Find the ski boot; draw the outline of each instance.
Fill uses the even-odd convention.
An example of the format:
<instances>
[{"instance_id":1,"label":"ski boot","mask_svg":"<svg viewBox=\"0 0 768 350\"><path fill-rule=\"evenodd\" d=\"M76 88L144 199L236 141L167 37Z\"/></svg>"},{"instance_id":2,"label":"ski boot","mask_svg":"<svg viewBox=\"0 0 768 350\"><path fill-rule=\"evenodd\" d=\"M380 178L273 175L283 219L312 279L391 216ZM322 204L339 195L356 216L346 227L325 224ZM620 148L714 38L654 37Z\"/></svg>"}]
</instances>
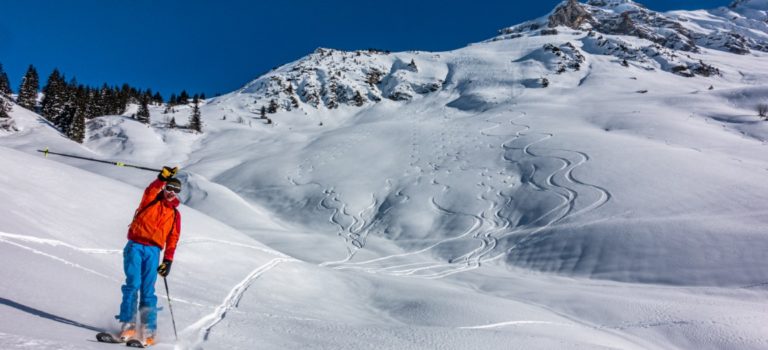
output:
<instances>
[{"instance_id":1,"label":"ski boot","mask_svg":"<svg viewBox=\"0 0 768 350\"><path fill-rule=\"evenodd\" d=\"M125 344L129 347L139 348L143 348L151 346L155 344L155 330L151 330L146 328L147 327L142 327L141 337L128 340Z\"/></svg>"},{"instance_id":2,"label":"ski boot","mask_svg":"<svg viewBox=\"0 0 768 350\"><path fill-rule=\"evenodd\" d=\"M150 346L155 344L156 332L156 330L151 329L143 328L142 337L143 335L143 342L144 346Z\"/></svg>"},{"instance_id":3,"label":"ski boot","mask_svg":"<svg viewBox=\"0 0 768 350\"><path fill-rule=\"evenodd\" d=\"M137 334L136 328L136 324L132 322L126 322L121 325L121 331L119 335L119 339L123 342L127 342L128 340L136 338Z\"/></svg>"}]
</instances>

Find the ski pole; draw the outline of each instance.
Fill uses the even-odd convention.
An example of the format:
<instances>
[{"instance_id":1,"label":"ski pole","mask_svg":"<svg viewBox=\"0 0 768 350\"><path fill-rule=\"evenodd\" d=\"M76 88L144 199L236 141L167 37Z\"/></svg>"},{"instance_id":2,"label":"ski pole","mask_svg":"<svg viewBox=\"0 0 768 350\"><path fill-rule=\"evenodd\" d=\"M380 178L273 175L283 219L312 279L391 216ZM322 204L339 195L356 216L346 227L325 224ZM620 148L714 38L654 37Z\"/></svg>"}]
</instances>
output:
<instances>
[{"instance_id":1,"label":"ski pole","mask_svg":"<svg viewBox=\"0 0 768 350\"><path fill-rule=\"evenodd\" d=\"M73 155L53 152L49 151L47 147L43 150L36 150L42 153L47 157L49 153L50 154L79 159L97 162L103 163L110 164L122 167L129 167L144 170L156 172L162 171L160 169L156 169L134 165L121 162L108 161L91 158Z\"/></svg>"},{"instance_id":2,"label":"ski pole","mask_svg":"<svg viewBox=\"0 0 768 350\"><path fill-rule=\"evenodd\" d=\"M166 277L163 277L164 282L166 291L166 296L167 294L169 308L172 319L173 328L176 341L178 341L178 337L176 327L175 320L172 309L171 300L167 281Z\"/></svg>"}]
</instances>

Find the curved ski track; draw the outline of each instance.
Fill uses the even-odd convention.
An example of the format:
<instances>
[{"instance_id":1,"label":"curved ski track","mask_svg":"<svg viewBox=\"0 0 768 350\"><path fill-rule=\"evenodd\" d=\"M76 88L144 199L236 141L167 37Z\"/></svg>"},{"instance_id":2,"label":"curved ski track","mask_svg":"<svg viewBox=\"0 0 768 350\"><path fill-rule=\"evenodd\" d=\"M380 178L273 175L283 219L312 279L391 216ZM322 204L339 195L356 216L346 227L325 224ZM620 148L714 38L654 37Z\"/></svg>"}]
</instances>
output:
<instances>
[{"instance_id":1,"label":"curved ski track","mask_svg":"<svg viewBox=\"0 0 768 350\"><path fill-rule=\"evenodd\" d=\"M439 205L436 197L432 196L431 203L434 209L445 215L470 216L475 223L457 236L442 240L427 247L406 253L396 254L358 262L351 262L352 254L345 260L334 264L336 269L354 269L372 273L382 273L399 276L411 276L431 279L444 277L480 267L485 262L499 259L526 245L548 238L537 234L567 219L574 218L600 208L610 200L612 195L606 188L577 179L573 172L591 160L587 153L575 150L543 147L544 143L556 136L551 133L532 132L529 125L516 123L515 120L527 116L523 111L517 117L503 121L492 120L504 115L497 116L485 121L496 125L479 130L481 136L497 138L505 135L493 135L490 131L508 123L516 128L515 135L496 146L489 142L488 148L502 148L502 161L517 165L520 170L520 188L556 196L560 202L544 210L541 214L521 224L514 224L503 212L515 203L514 195L518 189L504 181L505 187L494 185L490 169L484 168L481 173L483 181L478 184L482 189L477 198L487 202L486 209L476 214L454 212ZM404 257L425 254L439 245L469 237L478 240L478 246L469 252L443 262L416 262L396 263ZM412 142L410 166L423 175L425 170L419 164L415 142ZM513 245L498 253L498 240L513 235L520 235ZM442 184L434 177L430 184L443 186L443 192L451 187ZM459 165L459 171L470 171L469 165ZM496 175L510 177L502 168ZM436 176L436 166L432 175Z\"/></svg>"},{"instance_id":2,"label":"curved ski track","mask_svg":"<svg viewBox=\"0 0 768 350\"><path fill-rule=\"evenodd\" d=\"M249 275L233 288L220 305L216 307L214 312L202 318L187 328L183 333L197 333L198 337L196 342L190 345L191 348L196 349L201 348L201 344L208 340L212 329L224 319L229 311L239 306L240 301L247 290L261 275L279 265L286 262L297 262L298 260L290 258L276 258L252 271Z\"/></svg>"}]
</instances>

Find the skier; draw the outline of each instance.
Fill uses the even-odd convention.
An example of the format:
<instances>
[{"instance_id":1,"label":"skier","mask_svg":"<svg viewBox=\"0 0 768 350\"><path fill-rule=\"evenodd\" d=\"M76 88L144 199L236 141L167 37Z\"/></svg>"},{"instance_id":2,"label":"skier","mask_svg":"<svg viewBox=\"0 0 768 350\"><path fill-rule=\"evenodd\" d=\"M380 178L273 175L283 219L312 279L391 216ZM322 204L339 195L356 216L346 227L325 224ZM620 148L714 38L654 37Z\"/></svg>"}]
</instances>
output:
<instances>
[{"instance_id":1,"label":"skier","mask_svg":"<svg viewBox=\"0 0 768 350\"><path fill-rule=\"evenodd\" d=\"M120 306L120 314L115 317L121 324L120 340L124 342L133 339L140 339L145 346L154 344L157 326L157 299L155 292L156 273L163 277L168 276L179 237L181 218L178 210L179 200L177 196L181 189L181 182L175 178L178 168L164 167L158 176L145 190L140 204L129 227L128 240L123 252L123 263L126 280L122 288L122 302ZM141 328L137 330L136 317L137 305L140 313ZM163 262L158 265L160 252L164 249Z\"/></svg>"}]
</instances>

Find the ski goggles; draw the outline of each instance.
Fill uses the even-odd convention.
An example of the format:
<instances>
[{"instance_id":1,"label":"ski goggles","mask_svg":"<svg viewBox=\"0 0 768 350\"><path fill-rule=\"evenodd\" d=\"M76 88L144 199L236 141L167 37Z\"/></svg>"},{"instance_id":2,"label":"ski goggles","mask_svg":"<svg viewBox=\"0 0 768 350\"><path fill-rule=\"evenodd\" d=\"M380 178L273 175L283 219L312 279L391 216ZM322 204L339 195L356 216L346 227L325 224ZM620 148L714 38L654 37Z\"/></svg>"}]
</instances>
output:
<instances>
[{"instance_id":1,"label":"ski goggles","mask_svg":"<svg viewBox=\"0 0 768 350\"><path fill-rule=\"evenodd\" d=\"M178 193L181 191L181 187L174 184L167 184L164 189L167 191L171 192Z\"/></svg>"}]
</instances>

